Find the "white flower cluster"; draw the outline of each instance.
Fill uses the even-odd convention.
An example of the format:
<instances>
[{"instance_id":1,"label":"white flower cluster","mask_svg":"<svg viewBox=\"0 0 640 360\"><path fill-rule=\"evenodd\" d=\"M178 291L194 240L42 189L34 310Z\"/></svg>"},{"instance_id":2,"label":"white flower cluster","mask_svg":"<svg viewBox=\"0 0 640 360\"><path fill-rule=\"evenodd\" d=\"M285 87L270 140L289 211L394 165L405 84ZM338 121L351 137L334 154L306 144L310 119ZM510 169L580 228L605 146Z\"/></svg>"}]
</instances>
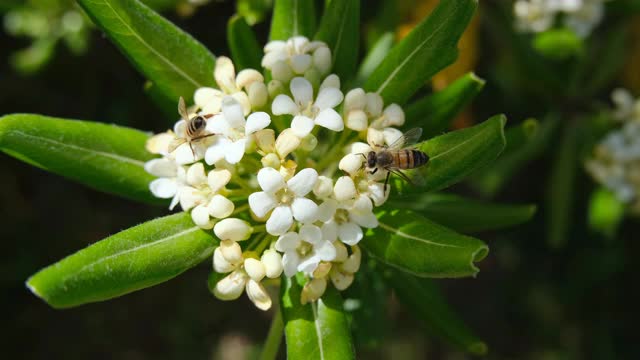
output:
<instances>
[{"instance_id":1,"label":"white flower cluster","mask_svg":"<svg viewBox=\"0 0 640 360\"><path fill-rule=\"evenodd\" d=\"M357 244L363 239L365 230L379 226L373 208L383 204L390 193L384 187L385 170L373 174L365 167L363 155L380 145L394 143L403 133L396 127L404 125L404 112L396 103L385 106L380 95L353 88L345 97L340 89L340 79L331 72L331 52L326 44L296 36L286 41L274 41L267 44L262 62L268 77L253 69L245 69L237 73L230 59L223 57L217 59L214 78L218 88L199 88L194 95L194 104L171 131L151 137L147 144L148 151L163 156L147 162L145 169L158 178L150 184L150 190L157 197L171 199L171 210L179 203L183 211L189 211L195 224L203 229L212 229L221 244L214 250L213 265L215 272L226 275L215 284L214 295L223 300L237 299L244 292L258 308L265 310L271 307L271 299L263 284L264 280L303 274L307 280L301 295L302 304L321 298L329 282L340 291L350 286L360 266L361 251Z\"/></svg>"},{"instance_id":2,"label":"white flower cluster","mask_svg":"<svg viewBox=\"0 0 640 360\"><path fill-rule=\"evenodd\" d=\"M552 27L559 15L562 15L562 21L564 26L572 30L580 37L587 37L603 18L604 12L604 2L609 0L517 0L514 5L514 13L516 17L516 25L521 31L530 32L542 32L547 30Z\"/></svg>"},{"instance_id":3,"label":"white flower cluster","mask_svg":"<svg viewBox=\"0 0 640 360\"><path fill-rule=\"evenodd\" d=\"M586 162L586 168L595 179L614 193L621 202L631 205L632 209L640 210L640 99L634 99L630 93L623 89L616 89L612 94L612 100L616 106L612 113L615 120L622 123L620 127L608 133L600 143L595 147L593 157Z\"/></svg>"}]
</instances>

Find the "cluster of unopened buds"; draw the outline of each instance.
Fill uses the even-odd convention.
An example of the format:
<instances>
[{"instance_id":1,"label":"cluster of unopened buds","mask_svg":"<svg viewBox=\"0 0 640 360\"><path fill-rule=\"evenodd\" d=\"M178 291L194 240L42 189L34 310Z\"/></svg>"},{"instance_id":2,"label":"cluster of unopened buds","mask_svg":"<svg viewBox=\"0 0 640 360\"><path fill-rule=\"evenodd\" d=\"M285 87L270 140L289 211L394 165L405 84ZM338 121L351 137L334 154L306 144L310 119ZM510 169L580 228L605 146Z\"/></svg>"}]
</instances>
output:
<instances>
[{"instance_id":1,"label":"cluster of unopened buds","mask_svg":"<svg viewBox=\"0 0 640 360\"><path fill-rule=\"evenodd\" d=\"M349 288L360 266L361 251L358 245L367 229L379 226L373 209L383 204L388 196L384 170L372 174L362 157L376 146L391 144L403 135L397 127L404 125L404 113L400 106L393 104L385 106L380 95L355 88L343 95L339 77L331 73L331 51L326 44L296 36L287 41L272 41L266 45L262 64L271 80L267 82L259 70L245 69L237 73L230 59L219 56L213 75L218 88L200 88L195 93L193 107L181 106L182 119L177 122L173 130L152 136L147 144L148 151L162 156L147 163L145 169L158 178L150 184L150 190L156 197L171 199L171 209L180 204L183 211L189 212L195 224L203 229L212 230L220 242L213 255L213 270L224 275L215 285L214 295L223 300L237 299L244 291L258 308L265 310L271 308L272 302L262 280L301 274L308 280L301 293L301 303L313 302L322 296L329 282L338 290Z\"/></svg>"},{"instance_id":2,"label":"cluster of unopened buds","mask_svg":"<svg viewBox=\"0 0 640 360\"><path fill-rule=\"evenodd\" d=\"M634 99L630 93L623 89L616 89L612 94L612 100L616 106L612 113L612 118L622 125L609 132L599 144L594 149L593 157L587 161L586 168L597 181L614 193L621 202L629 205L633 212L640 213L640 99Z\"/></svg>"},{"instance_id":3,"label":"cluster of unopened buds","mask_svg":"<svg viewBox=\"0 0 640 360\"><path fill-rule=\"evenodd\" d=\"M604 3L609 0L517 0L514 5L514 13L516 17L516 26L521 30L527 32L543 32L553 27L556 20L561 16L564 26L572 30L580 37L586 37L592 32L593 28L599 24L603 17L604 13Z\"/></svg>"}]
</instances>

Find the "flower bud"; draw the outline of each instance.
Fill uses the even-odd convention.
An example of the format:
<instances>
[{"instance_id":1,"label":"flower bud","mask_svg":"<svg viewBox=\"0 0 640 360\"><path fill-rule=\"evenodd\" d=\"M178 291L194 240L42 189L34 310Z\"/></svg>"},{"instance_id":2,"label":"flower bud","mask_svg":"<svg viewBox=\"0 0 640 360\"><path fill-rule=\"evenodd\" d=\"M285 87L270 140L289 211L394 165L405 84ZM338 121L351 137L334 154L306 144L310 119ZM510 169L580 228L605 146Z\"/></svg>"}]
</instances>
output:
<instances>
[{"instance_id":1,"label":"flower bud","mask_svg":"<svg viewBox=\"0 0 640 360\"><path fill-rule=\"evenodd\" d=\"M381 115L384 103L382 98L379 94L375 93L366 93L365 112L372 118L377 118Z\"/></svg>"},{"instance_id":2,"label":"flower bud","mask_svg":"<svg viewBox=\"0 0 640 360\"><path fill-rule=\"evenodd\" d=\"M261 108L267 104L268 100L268 91L266 85L262 82L254 82L249 86L247 90L249 101L253 109L257 109Z\"/></svg>"},{"instance_id":3,"label":"flower bud","mask_svg":"<svg viewBox=\"0 0 640 360\"><path fill-rule=\"evenodd\" d=\"M333 191L333 182L331 178L321 175L320 175L314 187L313 192L317 197L322 198L327 197L331 195Z\"/></svg>"},{"instance_id":4,"label":"flower bud","mask_svg":"<svg viewBox=\"0 0 640 360\"><path fill-rule=\"evenodd\" d=\"M316 68L310 67L304 74L304 78L310 82L313 87L314 88L318 88L320 84L322 75L320 73Z\"/></svg>"},{"instance_id":5,"label":"flower bud","mask_svg":"<svg viewBox=\"0 0 640 360\"><path fill-rule=\"evenodd\" d=\"M269 278L276 278L280 276L283 270L282 259L281 255L275 250L267 249L269 250L265 250L261 258L262 263L264 264L265 270L265 275Z\"/></svg>"},{"instance_id":6,"label":"flower bud","mask_svg":"<svg viewBox=\"0 0 640 360\"><path fill-rule=\"evenodd\" d=\"M252 258L247 258L244 262L244 268L250 278L257 282L261 281L264 277L266 272L264 264L259 260Z\"/></svg>"},{"instance_id":7,"label":"flower bud","mask_svg":"<svg viewBox=\"0 0 640 360\"><path fill-rule=\"evenodd\" d=\"M300 146L301 142L300 138L298 138L290 128L280 133L280 134L276 140L276 150L282 159Z\"/></svg>"},{"instance_id":8,"label":"flower bud","mask_svg":"<svg viewBox=\"0 0 640 360\"><path fill-rule=\"evenodd\" d=\"M216 272L221 273L227 273L232 271L237 267L225 259L219 246L214 250L213 261L213 267Z\"/></svg>"},{"instance_id":9,"label":"flower bud","mask_svg":"<svg viewBox=\"0 0 640 360\"><path fill-rule=\"evenodd\" d=\"M265 288L260 283L250 279L246 285L246 291L247 295L258 309L265 311L271 308L272 302L270 297Z\"/></svg>"},{"instance_id":10,"label":"flower bud","mask_svg":"<svg viewBox=\"0 0 640 360\"><path fill-rule=\"evenodd\" d=\"M268 84L267 86L268 94L271 99L273 99L278 95L285 93L286 89L282 82L283 81L275 80L271 80Z\"/></svg>"},{"instance_id":11,"label":"flower bud","mask_svg":"<svg viewBox=\"0 0 640 360\"><path fill-rule=\"evenodd\" d=\"M266 153L270 153L275 151L275 133L273 129L263 129L255 132L255 140L259 149Z\"/></svg>"},{"instance_id":12,"label":"flower bud","mask_svg":"<svg viewBox=\"0 0 640 360\"><path fill-rule=\"evenodd\" d=\"M385 138L383 133L381 130L371 127L369 127L367 131L367 142L372 146L381 146L385 144Z\"/></svg>"},{"instance_id":13,"label":"flower bud","mask_svg":"<svg viewBox=\"0 0 640 360\"><path fill-rule=\"evenodd\" d=\"M180 189L180 204L183 210L187 211L198 205L203 201L203 197L200 191L192 187L185 186Z\"/></svg>"},{"instance_id":14,"label":"flower bud","mask_svg":"<svg viewBox=\"0 0 640 360\"><path fill-rule=\"evenodd\" d=\"M335 270L330 273L330 278L334 286L337 290L342 291L348 288L352 284L354 279L354 275L350 273L345 273Z\"/></svg>"},{"instance_id":15,"label":"flower bud","mask_svg":"<svg viewBox=\"0 0 640 360\"><path fill-rule=\"evenodd\" d=\"M288 64L284 61L280 60L275 63L271 69L272 77L274 79L282 82L283 83L287 83L293 78L294 74L292 70Z\"/></svg>"},{"instance_id":16,"label":"flower bud","mask_svg":"<svg viewBox=\"0 0 640 360\"><path fill-rule=\"evenodd\" d=\"M301 292L301 298L300 300L303 305L308 303L313 302L320 298L325 292L327 283L325 278L313 278L308 281L303 288Z\"/></svg>"},{"instance_id":17,"label":"flower bud","mask_svg":"<svg viewBox=\"0 0 640 360\"><path fill-rule=\"evenodd\" d=\"M348 112L346 120L346 126L350 129L357 131L363 131L367 129L368 123L368 119L366 113L362 110L353 110Z\"/></svg>"},{"instance_id":18,"label":"flower bud","mask_svg":"<svg viewBox=\"0 0 640 360\"><path fill-rule=\"evenodd\" d=\"M291 68L295 74L304 74L310 67L312 63L312 59L311 55L307 54L297 54L299 55L294 55L290 58L290 62Z\"/></svg>"},{"instance_id":19,"label":"flower bud","mask_svg":"<svg viewBox=\"0 0 640 360\"><path fill-rule=\"evenodd\" d=\"M186 178L188 184L193 186L197 186L207 182L207 177L204 170L204 163L198 162L189 167L187 171Z\"/></svg>"},{"instance_id":20,"label":"flower bud","mask_svg":"<svg viewBox=\"0 0 640 360\"><path fill-rule=\"evenodd\" d=\"M221 195L217 194L212 198L207 207L208 212L212 217L220 219L225 218L231 215L234 211L235 207L232 201Z\"/></svg>"},{"instance_id":21,"label":"flower bud","mask_svg":"<svg viewBox=\"0 0 640 360\"><path fill-rule=\"evenodd\" d=\"M371 146L369 144L361 142L356 142L352 144L351 144L349 152L357 154L362 153L366 154L372 150Z\"/></svg>"},{"instance_id":22,"label":"flower bud","mask_svg":"<svg viewBox=\"0 0 640 360\"><path fill-rule=\"evenodd\" d=\"M356 190L355 185L352 179L348 176L341 176L336 182L334 189L334 194L335 198L339 201L343 201L351 199L356 196Z\"/></svg>"},{"instance_id":23,"label":"flower bud","mask_svg":"<svg viewBox=\"0 0 640 360\"><path fill-rule=\"evenodd\" d=\"M385 127L392 126L400 126L404 125L405 121L405 115L403 109L399 105L394 103L386 107L383 112L385 120L384 125Z\"/></svg>"},{"instance_id":24,"label":"flower bud","mask_svg":"<svg viewBox=\"0 0 640 360\"><path fill-rule=\"evenodd\" d=\"M308 134L308 135L303 138L302 138L300 147L302 150L310 152L310 151L314 150L318 143L318 141L316 137L312 134Z\"/></svg>"},{"instance_id":25,"label":"flower bud","mask_svg":"<svg viewBox=\"0 0 640 360\"><path fill-rule=\"evenodd\" d=\"M198 226L203 229L210 229L213 227L213 223L211 221L207 207L203 205L197 205L191 212L191 216L194 223Z\"/></svg>"},{"instance_id":26,"label":"flower bud","mask_svg":"<svg viewBox=\"0 0 640 360\"><path fill-rule=\"evenodd\" d=\"M211 170L208 174L207 181L210 188L213 193L217 193L218 192L229 183L232 175L230 171L226 169L217 169Z\"/></svg>"},{"instance_id":27,"label":"flower bud","mask_svg":"<svg viewBox=\"0 0 640 360\"><path fill-rule=\"evenodd\" d=\"M237 218L227 218L218 222L214 227L214 232L217 237L222 240L227 240L240 241L248 239L252 233L253 229L247 222Z\"/></svg>"},{"instance_id":28,"label":"flower bud","mask_svg":"<svg viewBox=\"0 0 640 360\"><path fill-rule=\"evenodd\" d=\"M244 69L239 72L236 77L235 82L236 80L236 85L238 89L246 88L250 87L253 83L264 83L264 78L261 73L254 69Z\"/></svg>"},{"instance_id":29,"label":"flower bud","mask_svg":"<svg viewBox=\"0 0 640 360\"><path fill-rule=\"evenodd\" d=\"M346 114L354 110L364 110L366 105L366 94L362 88L351 89L345 96L344 103L344 110Z\"/></svg>"},{"instance_id":30,"label":"flower bud","mask_svg":"<svg viewBox=\"0 0 640 360\"><path fill-rule=\"evenodd\" d=\"M323 261L318 264L318 265L312 274L314 278L322 278L326 277L329 273L332 267L332 263Z\"/></svg>"},{"instance_id":31,"label":"flower bud","mask_svg":"<svg viewBox=\"0 0 640 360\"><path fill-rule=\"evenodd\" d=\"M208 87L202 87L197 89L194 93L194 103L202 109L217 98L221 96L221 92L216 89Z\"/></svg>"},{"instance_id":32,"label":"flower bud","mask_svg":"<svg viewBox=\"0 0 640 360\"><path fill-rule=\"evenodd\" d=\"M348 252L346 245L340 241L336 241L333 243L336 250L336 257L334 261L339 263L347 260L349 255Z\"/></svg>"},{"instance_id":33,"label":"flower bud","mask_svg":"<svg viewBox=\"0 0 640 360\"><path fill-rule=\"evenodd\" d=\"M246 273L242 270L236 270L221 280L215 285L213 293L218 299L223 300L234 300L240 297L245 287L246 282L249 279Z\"/></svg>"},{"instance_id":34,"label":"flower bud","mask_svg":"<svg viewBox=\"0 0 640 360\"><path fill-rule=\"evenodd\" d=\"M280 168L281 162L280 158L274 153L269 153L262 158L261 161L262 166L266 168L266 167L273 168L277 170Z\"/></svg>"},{"instance_id":35,"label":"flower bud","mask_svg":"<svg viewBox=\"0 0 640 360\"><path fill-rule=\"evenodd\" d=\"M325 78L320 86L320 90L329 87L340 89L341 84L340 83L340 78L335 74L331 74Z\"/></svg>"},{"instance_id":36,"label":"flower bud","mask_svg":"<svg viewBox=\"0 0 640 360\"><path fill-rule=\"evenodd\" d=\"M340 266L341 270L348 273L356 273L359 269L361 262L361 252L358 246L351 246L352 253Z\"/></svg>"},{"instance_id":37,"label":"flower bud","mask_svg":"<svg viewBox=\"0 0 640 360\"><path fill-rule=\"evenodd\" d=\"M316 69L323 75L329 73L332 65L332 57L331 52L329 48L324 46L317 49L313 54L313 63Z\"/></svg>"},{"instance_id":38,"label":"flower bud","mask_svg":"<svg viewBox=\"0 0 640 360\"><path fill-rule=\"evenodd\" d=\"M145 146L146 150L150 152L150 153L164 155L168 154L168 149L171 143L175 140L175 135L172 131L168 131L163 133L158 134L151 137L147 140Z\"/></svg>"},{"instance_id":39,"label":"flower bud","mask_svg":"<svg viewBox=\"0 0 640 360\"><path fill-rule=\"evenodd\" d=\"M216 59L216 64L214 70L214 77L221 90L222 90L226 93L232 93L236 91L235 80L235 71L233 63L228 57L221 56Z\"/></svg>"},{"instance_id":40,"label":"flower bud","mask_svg":"<svg viewBox=\"0 0 640 360\"><path fill-rule=\"evenodd\" d=\"M223 258L232 265L236 266L240 264L243 260L243 256L241 247L237 242L230 240L222 240L220 244L219 248Z\"/></svg>"},{"instance_id":41,"label":"flower bud","mask_svg":"<svg viewBox=\"0 0 640 360\"><path fill-rule=\"evenodd\" d=\"M357 172L362 166L364 159L362 155L358 154L348 154L342 158L339 163L339 169L343 170L348 174L353 174Z\"/></svg>"}]
</instances>

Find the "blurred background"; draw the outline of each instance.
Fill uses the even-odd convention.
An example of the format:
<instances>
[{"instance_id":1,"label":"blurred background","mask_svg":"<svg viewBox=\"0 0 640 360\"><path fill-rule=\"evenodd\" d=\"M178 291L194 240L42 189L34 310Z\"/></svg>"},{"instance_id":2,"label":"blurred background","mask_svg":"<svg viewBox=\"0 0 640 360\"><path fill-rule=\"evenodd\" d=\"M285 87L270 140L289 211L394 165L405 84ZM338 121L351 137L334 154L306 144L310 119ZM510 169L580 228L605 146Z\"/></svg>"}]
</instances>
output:
<instances>
[{"instance_id":1,"label":"blurred background","mask_svg":"<svg viewBox=\"0 0 640 360\"><path fill-rule=\"evenodd\" d=\"M624 8L607 7L607 14L587 39L575 40L549 46L537 36L515 32L511 1L485 1L460 43L460 60L436 76L424 92L440 89L471 69L488 82L483 91L458 118L454 127L469 126L497 113L506 113L511 127L536 117L537 135L549 127L548 135L529 147L529 155L503 173L497 186L488 169L450 191L501 202L537 204L539 210L532 221L519 227L477 235L491 246L490 255L479 264L481 271L477 279L437 280L448 300L475 333L488 344L490 359L638 359L637 330L636 254L640 253L640 224L628 210L599 227L592 221L598 210L610 218L623 203L594 201L594 194L603 188L586 172L583 161L592 155L594 144L616 126L611 120L611 90L622 86L638 96L640 88L640 19ZM143 206L89 189L0 154L0 234L1 240L0 282L3 323L0 347L7 358L126 359L238 359L254 357L268 330L271 314L256 309L246 298L222 304L209 293L205 282L211 266L208 262L167 283L113 300L62 311L52 309L28 291L23 282L40 268L120 230L167 213L166 209ZM118 124L155 132L164 131L170 122L143 91L144 80L101 32L95 29L71 0L2 0L0 8L3 24L0 34L0 114L24 112ZM434 337L392 295L377 300L375 323L367 324L368 332L356 335L358 359L462 359L470 357ZM146 2L203 43L216 55L230 55L226 45L226 22L231 15L241 13L264 42L269 32L270 0L224 1L150 0ZM378 1L368 1L362 10L362 54L387 32L399 40L428 13L436 1ZM592 123L572 161L558 163L568 130ZM578 65L588 69L581 78L589 80L599 76L596 86L563 78ZM556 80L552 85L537 70ZM607 74L600 76L597 70L606 67ZM619 43L617 48L607 48L614 40ZM569 175L556 169L574 169Z\"/></svg>"}]
</instances>

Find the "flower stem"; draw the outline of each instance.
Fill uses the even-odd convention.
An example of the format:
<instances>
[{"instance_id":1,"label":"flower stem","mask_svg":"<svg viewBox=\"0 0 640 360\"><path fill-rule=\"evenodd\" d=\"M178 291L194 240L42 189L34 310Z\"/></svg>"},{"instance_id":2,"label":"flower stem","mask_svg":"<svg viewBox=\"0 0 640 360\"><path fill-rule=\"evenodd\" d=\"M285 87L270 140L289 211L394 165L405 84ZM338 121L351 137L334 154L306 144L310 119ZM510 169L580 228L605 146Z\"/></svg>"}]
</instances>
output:
<instances>
[{"instance_id":1,"label":"flower stem","mask_svg":"<svg viewBox=\"0 0 640 360\"><path fill-rule=\"evenodd\" d=\"M280 308L278 307L274 316L266 339L260 355L260 360L272 360L276 359L281 342L284 328L284 325Z\"/></svg>"},{"instance_id":2,"label":"flower stem","mask_svg":"<svg viewBox=\"0 0 640 360\"><path fill-rule=\"evenodd\" d=\"M321 171L331 163L336 161L336 157L339 162L339 158L343 150L344 146L349 140L352 134L352 131L345 128L337 142L332 148L330 152L325 156L323 158L317 165L317 169Z\"/></svg>"}]
</instances>

